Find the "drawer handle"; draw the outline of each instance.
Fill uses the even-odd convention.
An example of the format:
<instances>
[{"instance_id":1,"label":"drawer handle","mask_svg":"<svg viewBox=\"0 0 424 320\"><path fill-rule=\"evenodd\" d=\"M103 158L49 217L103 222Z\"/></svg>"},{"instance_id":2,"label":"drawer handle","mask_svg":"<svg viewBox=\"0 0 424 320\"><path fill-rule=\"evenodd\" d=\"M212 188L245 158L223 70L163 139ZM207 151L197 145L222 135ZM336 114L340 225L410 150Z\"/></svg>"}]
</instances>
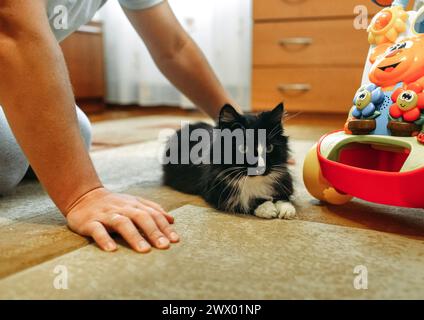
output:
<instances>
[{"instance_id":1,"label":"drawer handle","mask_svg":"<svg viewBox=\"0 0 424 320\"><path fill-rule=\"evenodd\" d=\"M313 43L313 39L308 37L295 37L291 38L284 38L279 41L279 43L281 46L292 45L310 45Z\"/></svg>"},{"instance_id":2,"label":"drawer handle","mask_svg":"<svg viewBox=\"0 0 424 320\"><path fill-rule=\"evenodd\" d=\"M298 91L307 92L311 90L312 88L313 87L309 84L281 84L278 86L278 90L283 91Z\"/></svg>"}]
</instances>

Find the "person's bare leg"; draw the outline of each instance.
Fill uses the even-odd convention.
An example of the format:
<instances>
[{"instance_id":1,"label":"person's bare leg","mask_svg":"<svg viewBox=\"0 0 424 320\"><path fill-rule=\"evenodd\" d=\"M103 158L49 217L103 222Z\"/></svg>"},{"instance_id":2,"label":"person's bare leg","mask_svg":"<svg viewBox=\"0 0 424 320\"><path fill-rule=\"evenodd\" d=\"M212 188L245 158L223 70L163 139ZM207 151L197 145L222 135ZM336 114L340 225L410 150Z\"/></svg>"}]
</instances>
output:
<instances>
[{"instance_id":1,"label":"person's bare leg","mask_svg":"<svg viewBox=\"0 0 424 320\"><path fill-rule=\"evenodd\" d=\"M87 150L89 151L91 146L92 140L92 127L90 121L84 112L77 106L76 107L78 124L79 124L81 135L84 141ZM31 167L30 165L25 175L25 179L36 179L36 176L34 172ZM1 186L1 179L2 173L0 168L0 170L0 186ZM11 187L14 188L17 184L13 185L12 183ZM1 191L1 187L0 187L0 191Z\"/></svg>"}]
</instances>

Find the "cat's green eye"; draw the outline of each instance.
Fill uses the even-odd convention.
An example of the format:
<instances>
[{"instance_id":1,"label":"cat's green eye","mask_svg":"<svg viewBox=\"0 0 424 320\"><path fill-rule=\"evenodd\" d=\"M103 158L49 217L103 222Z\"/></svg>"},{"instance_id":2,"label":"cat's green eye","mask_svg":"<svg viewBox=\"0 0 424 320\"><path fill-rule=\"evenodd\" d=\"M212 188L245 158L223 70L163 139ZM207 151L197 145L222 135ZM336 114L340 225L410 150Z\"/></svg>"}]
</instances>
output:
<instances>
[{"instance_id":1,"label":"cat's green eye","mask_svg":"<svg viewBox=\"0 0 424 320\"><path fill-rule=\"evenodd\" d=\"M247 153L248 149L248 147L243 144L241 145L239 145L238 149L240 153L244 154Z\"/></svg>"},{"instance_id":2,"label":"cat's green eye","mask_svg":"<svg viewBox=\"0 0 424 320\"><path fill-rule=\"evenodd\" d=\"M266 153L267 151L267 153L271 153L274 149L274 148L273 144L268 144L270 145L267 145Z\"/></svg>"}]
</instances>

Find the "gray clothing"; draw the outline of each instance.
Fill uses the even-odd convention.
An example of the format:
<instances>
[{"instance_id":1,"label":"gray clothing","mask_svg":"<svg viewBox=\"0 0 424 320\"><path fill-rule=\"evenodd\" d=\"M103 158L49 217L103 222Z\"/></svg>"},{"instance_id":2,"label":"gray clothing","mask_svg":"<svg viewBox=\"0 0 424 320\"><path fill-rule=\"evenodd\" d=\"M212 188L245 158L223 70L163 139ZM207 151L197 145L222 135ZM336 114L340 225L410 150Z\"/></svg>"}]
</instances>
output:
<instances>
[{"instance_id":1,"label":"gray clothing","mask_svg":"<svg viewBox=\"0 0 424 320\"><path fill-rule=\"evenodd\" d=\"M98 9L104 5L107 0L48 0L47 7L47 14L51 28L57 40L61 41L74 32L81 26L89 22L94 16ZM132 10L138 10L147 9L164 1L162 0L119 0L120 3L124 8Z\"/></svg>"},{"instance_id":2,"label":"gray clothing","mask_svg":"<svg viewBox=\"0 0 424 320\"><path fill-rule=\"evenodd\" d=\"M23 178L27 172L29 167L29 164L26 158L16 140L10 128L2 108L0 106L0 195L7 194L15 188ZM87 150L91 144L91 125L89 120L85 114L77 107L77 113L79 125Z\"/></svg>"}]
</instances>

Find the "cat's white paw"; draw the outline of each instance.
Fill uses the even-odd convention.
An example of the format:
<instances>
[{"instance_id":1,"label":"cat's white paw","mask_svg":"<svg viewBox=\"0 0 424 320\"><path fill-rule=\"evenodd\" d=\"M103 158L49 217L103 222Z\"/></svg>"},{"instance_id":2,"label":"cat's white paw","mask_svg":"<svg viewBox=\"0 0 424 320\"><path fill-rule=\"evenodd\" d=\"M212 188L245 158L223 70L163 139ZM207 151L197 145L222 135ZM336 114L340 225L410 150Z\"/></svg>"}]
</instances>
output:
<instances>
[{"instance_id":1,"label":"cat's white paw","mask_svg":"<svg viewBox=\"0 0 424 320\"><path fill-rule=\"evenodd\" d=\"M266 219L274 219L278 217L278 212L276 207L272 201L266 201L255 209L254 214L255 216Z\"/></svg>"},{"instance_id":2,"label":"cat's white paw","mask_svg":"<svg viewBox=\"0 0 424 320\"><path fill-rule=\"evenodd\" d=\"M278 218L283 219L294 219L296 216L296 210L292 203L291 202L277 201L275 204L275 206L278 212Z\"/></svg>"}]
</instances>

